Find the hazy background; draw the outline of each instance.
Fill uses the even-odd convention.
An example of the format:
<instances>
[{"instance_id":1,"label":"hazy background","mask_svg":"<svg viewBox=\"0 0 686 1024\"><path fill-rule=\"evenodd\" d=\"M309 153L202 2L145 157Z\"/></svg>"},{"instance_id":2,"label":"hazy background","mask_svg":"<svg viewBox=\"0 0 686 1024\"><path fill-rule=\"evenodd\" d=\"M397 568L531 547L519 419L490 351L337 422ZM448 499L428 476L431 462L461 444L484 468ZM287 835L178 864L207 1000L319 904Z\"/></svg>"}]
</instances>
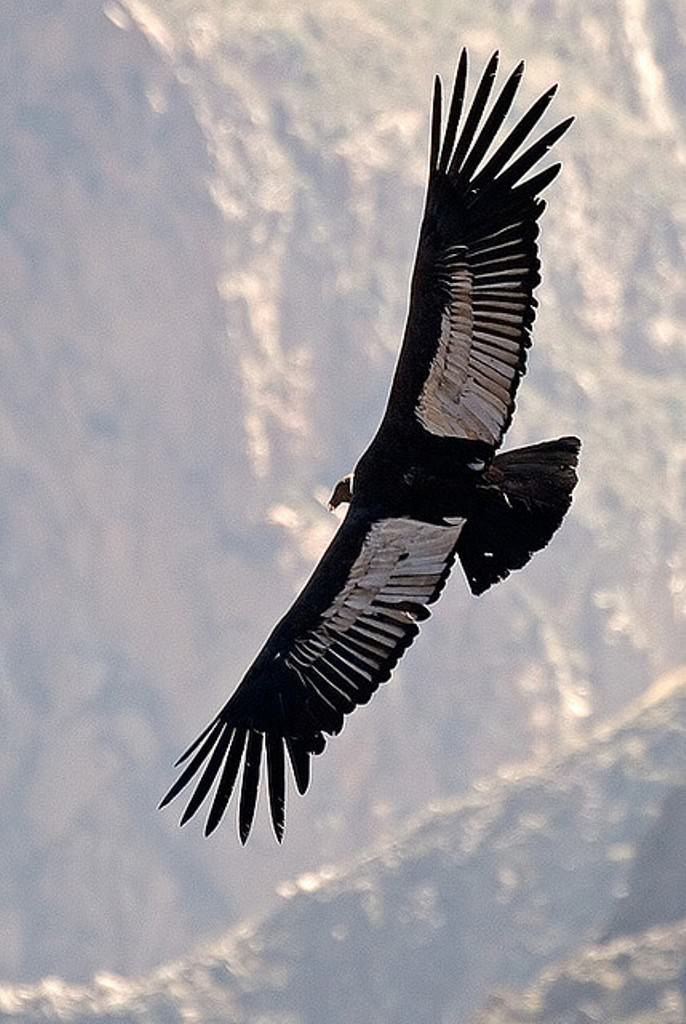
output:
<instances>
[{"instance_id":1,"label":"hazy background","mask_svg":"<svg viewBox=\"0 0 686 1024\"><path fill-rule=\"evenodd\" d=\"M0 5L0 824L0 1020L398 1024L625 1021L642 1024L686 1022L686 555L682 529L686 443L683 252L686 68L683 5L676 0L493 0L485 3L263 0L33 0ZM544 274L533 348L509 445L575 432L584 439L580 484L563 530L529 568L476 601L458 572L393 681L332 740L305 800L291 796L284 847L272 838L263 804L247 849L239 847L232 818L207 842L196 822L179 832L177 808L155 812L175 758L230 692L303 581L337 523L323 508L333 482L350 469L379 421L401 333L425 182L429 101L434 71L450 79L460 46L469 46L473 79L494 47L501 48L505 74L522 56L528 60L519 109L556 80L561 86L547 124L574 112L579 120L558 149L565 165L542 223Z\"/></svg>"}]
</instances>

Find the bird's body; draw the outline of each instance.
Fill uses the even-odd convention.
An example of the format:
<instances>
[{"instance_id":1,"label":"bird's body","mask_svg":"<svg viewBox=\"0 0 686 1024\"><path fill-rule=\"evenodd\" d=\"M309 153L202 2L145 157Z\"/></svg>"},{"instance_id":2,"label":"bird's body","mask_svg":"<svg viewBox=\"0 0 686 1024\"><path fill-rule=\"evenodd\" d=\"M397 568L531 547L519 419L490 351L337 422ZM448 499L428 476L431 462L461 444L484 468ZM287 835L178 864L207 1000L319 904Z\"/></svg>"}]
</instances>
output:
<instances>
[{"instance_id":1,"label":"bird's body","mask_svg":"<svg viewBox=\"0 0 686 1024\"><path fill-rule=\"evenodd\" d=\"M571 502L579 444L577 438L564 438L504 453L497 452L513 415L515 392L525 367L536 303L532 291L540 279L537 244L538 220L545 206L539 195L558 173L559 163L521 180L566 130L571 118L551 129L521 154L517 152L553 98L551 88L524 115L493 153L488 153L509 110L524 69L520 63L481 122L496 74L497 55L487 64L458 136L466 82L466 54L463 50L442 143L440 80L436 80L427 200L412 281L407 325L385 413L376 434L349 477L338 483L331 505L349 502L347 515L302 592L278 623L234 694L179 761L185 767L162 803L167 803L200 773L181 823L192 817L216 782L205 831L209 834L221 820L243 764L238 829L244 842L252 826L264 750L273 826L279 840L284 830L286 752L300 793L309 785L311 755L323 752L326 736L339 733L346 714L365 702L389 676L441 592L455 560L459 559L475 595L524 565L559 526Z\"/></svg>"}]
</instances>

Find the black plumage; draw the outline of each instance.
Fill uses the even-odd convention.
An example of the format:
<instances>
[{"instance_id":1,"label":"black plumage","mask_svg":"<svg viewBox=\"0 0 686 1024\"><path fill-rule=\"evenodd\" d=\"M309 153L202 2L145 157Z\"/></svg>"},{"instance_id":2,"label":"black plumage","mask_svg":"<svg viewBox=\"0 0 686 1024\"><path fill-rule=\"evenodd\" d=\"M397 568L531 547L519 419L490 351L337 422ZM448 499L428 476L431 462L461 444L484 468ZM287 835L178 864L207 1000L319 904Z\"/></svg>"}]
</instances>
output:
<instances>
[{"instance_id":1,"label":"black plumage","mask_svg":"<svg viewBox=\"0 0 686 1024\"><path fill-rule=\"evenodd\" d=\"M383 420L352 475L337 484L331 503L351 502L345 519L297 600L272 633L233 695L177 763L183 769L160 805L166 804L198 777L180 824L194 815L214 787L205 829L207 835L219 825L239 777L238 828L243 843L252 828L264 758L273 831L280 842L285 825L286 751L297 790L304 794L310 782L311 757L324 751L325 737L341 731L345 716L367 701L389 676L441 592L457 557L474 594L479 594L523 565L548 542L570 506L580 441L567 437L509 452L497 453L513 416L517 386L524 372L536 305L532 292L541 279L537 239L544 202L538 197L560 171L559 162L524 178L568 129L572 118L562 121L520 152L554 96L555 86L538 99L497 146L495 140L513 104L525 65L517 65L486 114L497 72L498 54L490 57L470 104L466 105L467 53L461 52L445 129L441 140L442 96L439 77L434 89L427 196L412 282L406 329Z\"/></svg>"}]
</instances>

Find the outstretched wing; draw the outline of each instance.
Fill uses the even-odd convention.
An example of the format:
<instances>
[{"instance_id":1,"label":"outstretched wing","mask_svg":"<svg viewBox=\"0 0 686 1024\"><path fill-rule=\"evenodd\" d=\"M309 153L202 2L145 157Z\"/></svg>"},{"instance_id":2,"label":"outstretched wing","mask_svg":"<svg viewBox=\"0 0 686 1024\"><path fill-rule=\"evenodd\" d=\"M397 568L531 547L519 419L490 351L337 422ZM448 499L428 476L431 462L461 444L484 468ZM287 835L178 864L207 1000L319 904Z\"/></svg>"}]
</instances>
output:
<instances>
[{"instance_id":1,"label":"outstretched wing","mask_svg":"<svg viewBox=\"0 0 686 1024\"><path fill-rule=\"evenodd\" d=\"M223 817L243 763L239 816L240 841L247 841L254 817L262 759L265 750L272 823L277 839L281 841L285 820L285 755L287 751L298 791L304 793L309 784L311 755L323 752L326 734L335 735L343 728L344 716L368 701L380 684L388 680L395 665L419 631L418 623L429 616L429 606L439 597L453 562L463 520L438 525L407 518L372 519L352 508L303 591L278 625L232 698L177 763L187 764L159 806L164 806L201 773L181 820L183 825L199 808L216 782L204 833L211 834Z\"/></svg>"},{"instance_id":2,"label":"outstretched wing","mask_svg":"<svg viewBox=\"0 0 686 1024\"><path fill-rule=\"evenodd\" d=\"M488 156L511 106L524 70L523 62L515 68L483 121L496 74L499 54L495 53L486 66L459 134L458 130L465 99L467 59L464 49L458 64L452 100L441 145L441 81L435 78L428 191L412 283L408 322L384 420L397 425L413 416L429 434L482 441L497 448L500 444L512 418L516 388L524 371L536 303L532 291L540 281L537 243L538 222L545 205L538 197L556 176L561 164L554 164L525 180L521 180L565 132L574 118L564 120L517 155L551 101L557 86L544 93Z\"/></svg>"}]
</instances>

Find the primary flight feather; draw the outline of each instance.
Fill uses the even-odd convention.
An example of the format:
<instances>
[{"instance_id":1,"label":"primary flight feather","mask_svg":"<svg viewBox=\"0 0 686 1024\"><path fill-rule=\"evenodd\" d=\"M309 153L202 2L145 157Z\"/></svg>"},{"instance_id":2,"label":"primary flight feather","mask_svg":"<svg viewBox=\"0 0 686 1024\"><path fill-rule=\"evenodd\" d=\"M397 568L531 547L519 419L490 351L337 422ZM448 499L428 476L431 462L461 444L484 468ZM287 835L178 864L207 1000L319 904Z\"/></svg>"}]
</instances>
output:
<instances>
[{"instance_id":1,"label":"primary flight feather","mask_svg":"<svg viewBox=\"0 0 686 1024\"><path fill-rule=\"evenodd\" d=\"M286 758L300 794L309 787L311 756L323 752L327 735L339 734L347 714L366 702L391 673L443 589L456 557L460 560L473 594L479 594L523 565L548 542L570 506L580 442L570 436L497 455L513 414L515 393L525 368L536 304L532 291L539 282L538 221L546 204L538 197L560 171L559 162L525 177L568 129L572 118L564 120L522 149L553 98L555 86L544 93L496 145L496 138L510 110L523 73L523 62L514 69L486 114L498 67L497 53L486 64L460 128L466 97L467 53L461 52L443 138L441 79L435 78L427 196L411 287L408 319L386 409L377 433L351 475L337 484L330 505L350 502L347 515L300 595L275 628L233 695L176 764L183 769L159 806L164 806L193 781L197 782L180 821L183 825L212 793L204 832L209 835L220 823L239 778L238 827L241 841L246 842L252 826L264 762L273 830L280 842L285 824Z\"/></svg>"}]
</instances>

